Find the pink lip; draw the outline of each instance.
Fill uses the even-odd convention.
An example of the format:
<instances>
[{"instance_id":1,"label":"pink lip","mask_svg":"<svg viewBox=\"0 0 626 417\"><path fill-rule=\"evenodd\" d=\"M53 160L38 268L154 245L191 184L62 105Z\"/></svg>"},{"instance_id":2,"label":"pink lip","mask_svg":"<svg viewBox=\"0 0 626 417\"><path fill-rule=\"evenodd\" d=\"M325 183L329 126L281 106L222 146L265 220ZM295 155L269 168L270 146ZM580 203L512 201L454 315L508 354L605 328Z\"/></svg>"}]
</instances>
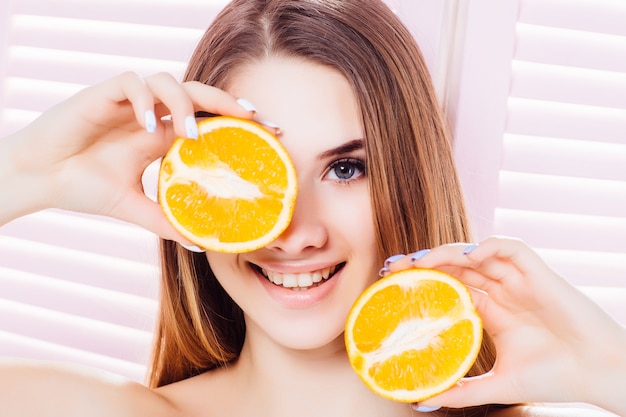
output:
<instances>
[{"instance_id":1,"label":"pink lip","mask_svg":"<svg viewBox=\"0 0 626 417\"><path fill-rule=\"evenodd\" d=\"M272 283L259 272L252 268L264 289L273 300L285 308L301 310L313 307L323 301L332 291L342 274L344 268L336 272L334 276L320 285L303 290L295 290L276 285Z\"/></svg>"}]
</instances>

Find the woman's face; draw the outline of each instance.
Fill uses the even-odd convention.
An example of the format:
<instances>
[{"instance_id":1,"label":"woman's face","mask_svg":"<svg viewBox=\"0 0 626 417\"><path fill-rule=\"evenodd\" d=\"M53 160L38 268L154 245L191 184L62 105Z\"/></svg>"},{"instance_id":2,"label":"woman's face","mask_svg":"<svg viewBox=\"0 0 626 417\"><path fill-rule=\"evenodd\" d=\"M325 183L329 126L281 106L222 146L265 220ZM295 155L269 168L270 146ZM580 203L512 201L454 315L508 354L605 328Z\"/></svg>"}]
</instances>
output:
<instances>
[{"instance_id":1,"label":"woman's face","mask_svg":"<svg viewBox=\"0 0 626 417\"><path fill-rule=\"evenodd\" d=\"M258 110L258 120L270 121L280 126L282 133L279 138L288 151L297 169L299 192L291 224L277 240L264 248L252 252L240 254L206 253L217 279L245 313L248 332L247 338L266 337L284 346L299 349L310 349L324 346L341 336L349 309L360 293L377 278L377 255L365 160L364 135L355 98L347 81L337 72L329 68L293 58L270 58L250 64L236 73L227 90L234 95L250 100Z\"/></svg>"}]
</instances>

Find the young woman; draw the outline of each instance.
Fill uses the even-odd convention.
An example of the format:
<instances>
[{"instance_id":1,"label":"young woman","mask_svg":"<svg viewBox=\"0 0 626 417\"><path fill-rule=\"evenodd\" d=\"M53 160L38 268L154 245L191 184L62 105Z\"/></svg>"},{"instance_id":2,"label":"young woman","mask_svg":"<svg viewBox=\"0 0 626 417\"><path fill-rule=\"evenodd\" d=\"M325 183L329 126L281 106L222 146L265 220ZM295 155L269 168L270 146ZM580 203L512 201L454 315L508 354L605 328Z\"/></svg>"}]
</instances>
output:
<instances>
[{"instance_id":1,"label":"young woman","mask_svg":"<svg viewBox=\"0 0 626 417\"><path fill-rule=\"evenodd\" d=\"M50 366L5 362L0 373L0 401L6 416L111 416L211 416L215 415L388 416L418 413L408 405L387 401L369 392L352 371L346 357L342 334L347 313L356 297L377 278L380 265L387 255L471 240L447 135L426 68L414 40L393 13L381 2L370 0L270 0L264 1L236 0L224 9L197 47L182 85L163 73L142 80L129 73L87 89L43 115L36 122L0 143L0 189L7 204L0 208L2 222L36 210L54 207L108 215L139 224L162 236L162 296L148 388L107 375ZM195 137L193 113L198 110L268 121L281 127L280 138L296 164L300 192L290 227L269 246L243 255L190 251L179 243L188 244L166 222L157 205L142 194L141 175L146 166L164 154L176 135ZM441 405L476 407L434 411L439 415L548 416L590 415L590 410L581 411L497 406L484 403L569 399L569 390L556 388L545 398L537 397L537 390L523 387L513 396L483 394L478 400L441 397ZM497 362L489 336L470 375L483 375L512 355L509 341ZM307 276L325 271L330 277L321 283L293 289L274 284L267 278L289 273ZM536 384L567 385L562 374L552 372L550 381L537 375ZM441 248L422 259L455 265L454 259L436 258ZM513 376L523 364L512 360L502 379ZM524 339L511 319L512 340ZM389 265L393 270L403 266L405 258ZM489 326L492 311L482 309ZM172 114L172 123L161 121L162 116Z\"/></svg>"}]
</instances>

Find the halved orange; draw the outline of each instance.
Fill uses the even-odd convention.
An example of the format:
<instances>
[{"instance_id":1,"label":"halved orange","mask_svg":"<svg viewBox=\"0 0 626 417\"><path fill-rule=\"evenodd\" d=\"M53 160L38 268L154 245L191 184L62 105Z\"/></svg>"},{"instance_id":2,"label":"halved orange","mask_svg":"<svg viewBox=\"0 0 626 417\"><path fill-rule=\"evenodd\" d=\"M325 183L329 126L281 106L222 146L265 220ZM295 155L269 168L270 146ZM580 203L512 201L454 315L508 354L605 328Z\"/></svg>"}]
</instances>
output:
<instances>
[{"instance_id":1,"label":"halved orange","mask_svg":"<svg viewBox=\"0 0 626 417\"><path fill-rule=\"evenodd\" d=\"M377 281L363 292L352 307L346 324L345 339L349 359L354 370L368 387L382 397L401 402L418 402L445 391L465 376L475 361L482 343L482 321L473 304L470 292L462 283L448 274L435 270L414 268L392 274Z\"/></svg>"},{"instance_id":2,"label":"halved orange","mask_svg":"<svg viewBox=\"0 0 626 417\"><path fill-rule=\"evenodd\" d=\"M246 252L265 246L277 238L288 226L292 216L297 192L297 180L294 166L286 150L274 135L254 121L224 116L203 119L198 124L199 140L178 138L162 160L158 183L158 198L166 216L174 227L181 235L202 248L221 252Z\"/></svg>"}]
</instances>

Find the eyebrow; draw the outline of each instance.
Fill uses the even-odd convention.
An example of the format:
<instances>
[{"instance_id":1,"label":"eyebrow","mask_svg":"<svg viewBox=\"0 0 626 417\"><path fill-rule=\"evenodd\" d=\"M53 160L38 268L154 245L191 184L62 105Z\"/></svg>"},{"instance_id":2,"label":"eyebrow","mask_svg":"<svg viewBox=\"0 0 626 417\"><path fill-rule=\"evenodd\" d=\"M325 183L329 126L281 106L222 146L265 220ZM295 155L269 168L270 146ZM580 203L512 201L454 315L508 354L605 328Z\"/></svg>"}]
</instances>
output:
<instances>
[{"instance_id":1,"label":"eyebrow","mask_svg":"<svg viewBox=\"0 0 626 417\"><path fill-rule=\"evenodd\" d=\"M364 139L354 139L339 146L328 150L323 152L319 155L319 159L321 160L353 152L364 148Z\"/></svg>"}]
</instances>

